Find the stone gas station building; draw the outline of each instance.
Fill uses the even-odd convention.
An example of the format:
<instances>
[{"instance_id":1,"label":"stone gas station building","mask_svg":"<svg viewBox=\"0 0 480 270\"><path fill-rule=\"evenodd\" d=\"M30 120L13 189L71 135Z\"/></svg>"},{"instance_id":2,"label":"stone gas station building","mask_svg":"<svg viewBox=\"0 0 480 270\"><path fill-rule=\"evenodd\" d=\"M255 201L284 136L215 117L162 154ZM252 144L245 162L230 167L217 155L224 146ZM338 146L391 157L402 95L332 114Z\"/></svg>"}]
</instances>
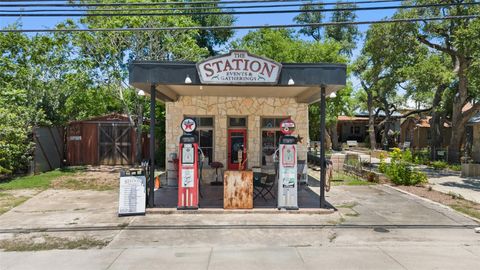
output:
<instances>
[{"instance_id":1,"label":"stone gas station building","mask_svg":"<svg viewBox=\"0 0 480 270\"><path fill-rule=\"evenodd\" d=\"M147 61L135 62L130 66L130 85L143 90L151 97L151 107L156 99L166 103L166 153L168 161L171 153L177 153L179 139L182 134L180 123L186 116L196 119L199 144L206 158L203 175L204 182L212 182L214 171L207 165L214 161L224 164L224 170L238 170L239 166L236 153L241 145L246 151L246 168L259 167L267 170L272 164L271 156L277 145L280 134L279 122L290 117L296 124L295 134L303 139L299 145L298 160L306 160L306 151L309 140L308 105L320 101L322 112L325 108L326 96L341 89L346 84L346 66L342 64L308 63L289 64L276 62L244 51L231 51L229 54L213 57L199 63L169 62L151 62ZM151 115L151 133L150 140L154 140L153 127L155 122L154 115ZM322 114L323 126L325 120Z\"/></svg>"}]
</instances>

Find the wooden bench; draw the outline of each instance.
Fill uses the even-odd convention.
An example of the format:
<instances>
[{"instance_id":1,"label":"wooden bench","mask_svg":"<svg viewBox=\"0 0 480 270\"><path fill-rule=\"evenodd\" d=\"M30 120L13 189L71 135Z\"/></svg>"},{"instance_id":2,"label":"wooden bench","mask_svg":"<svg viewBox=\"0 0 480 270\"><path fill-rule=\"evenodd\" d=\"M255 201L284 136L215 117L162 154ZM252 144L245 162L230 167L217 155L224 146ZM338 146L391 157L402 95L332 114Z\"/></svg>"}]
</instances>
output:
<instances>
[{"instance_id":1,"label":"wooden bench","mask_svg":"<svg viewBox=\"0 0 480 270\"><path fill-rule=\"evenodd\" d=\"M410 148L411 146L411 142L407 141L405 141L402 146L402 149L405 150Z\"/></svg>"},{"instance_id":2,"label":"wooden bench","mask_svg":"<svg viewBox=\"0 0 480 270\"><path fill-rule=\"evenodd\" d=\"M348 147L350 148L353 147L358 147L358 142L354 140L347 140L346 142Z\"/></svg>"}]
</instances>

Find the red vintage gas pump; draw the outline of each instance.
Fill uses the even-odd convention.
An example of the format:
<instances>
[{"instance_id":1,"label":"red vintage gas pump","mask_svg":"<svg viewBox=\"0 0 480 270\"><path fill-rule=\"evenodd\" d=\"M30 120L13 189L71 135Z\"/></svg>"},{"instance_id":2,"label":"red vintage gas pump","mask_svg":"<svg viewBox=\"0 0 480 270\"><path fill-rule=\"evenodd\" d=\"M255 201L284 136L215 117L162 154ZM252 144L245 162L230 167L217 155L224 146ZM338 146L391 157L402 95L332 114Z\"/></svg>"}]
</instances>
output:
<instances>
[{"instance_id":1,"label":"red vintage gas pump","mask_svg":"<svg viewBox=\"0 0 480 270\"><path fill-rule=\"evenodd\" d=\"M198 143L196 138L193 133L196 128L196 122L190 118L186 118L181 122L181 127L184 132L180 139L179 148L179 156L178 189L178 200L177 209L179 210L198 209L199 181L198 168L199 163L198 156Z\"/></svg>"}]
</instances>

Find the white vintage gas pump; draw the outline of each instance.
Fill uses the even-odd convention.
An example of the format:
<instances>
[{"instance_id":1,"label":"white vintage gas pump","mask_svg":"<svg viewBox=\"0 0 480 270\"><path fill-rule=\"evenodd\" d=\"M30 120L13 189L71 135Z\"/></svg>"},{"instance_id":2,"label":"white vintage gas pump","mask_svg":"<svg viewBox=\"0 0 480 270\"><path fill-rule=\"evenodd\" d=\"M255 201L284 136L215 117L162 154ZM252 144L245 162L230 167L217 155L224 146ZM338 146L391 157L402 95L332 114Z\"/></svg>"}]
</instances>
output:
<instances>
[{"instance_id":1,"label":"white vintage gas pump","mask_svg":"<svg viewBox=\"0 0 480 270\"><path fill-rule=\"evenodd\" d=\"M291 135L295 128L295 124L291 119L287 119L281 122L281 130L284 135L279 139L278 157L278 174L277 172L278 180L278 203L277 205L278 209L298 210L297 191L297 138Z\"/></svg>"}]
</instances>

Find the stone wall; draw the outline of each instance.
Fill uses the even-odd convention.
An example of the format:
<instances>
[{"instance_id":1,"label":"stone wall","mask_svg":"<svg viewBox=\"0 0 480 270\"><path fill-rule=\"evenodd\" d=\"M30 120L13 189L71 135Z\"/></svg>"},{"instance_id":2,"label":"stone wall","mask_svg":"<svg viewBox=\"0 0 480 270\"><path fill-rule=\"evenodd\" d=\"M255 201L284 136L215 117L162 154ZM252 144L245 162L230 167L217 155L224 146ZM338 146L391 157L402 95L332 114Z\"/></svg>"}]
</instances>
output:
<instances>
[{"instance_id":1,"label":"stone wall","mask_svg":"<svg viewBox=\"0 0 480 270\"><path fill-rule=\"evenodd\" d=\"M307 155L306 150L308 140L309 142L308 129L308 105L304 103L297 103L294 98L259 98L237 97L193 96L181 96L177 102L166 102L166 150L167 160L169 153L178 152L178 144L179 138L182 134L180 127L180 123L185 115L194 116L212 116L214 120L214 160L223 163L226 168L227 164L227 120L229 116L234 117L247 117L247 145L248 167L257 166L261 166L261 124L260 122L262 117L284 117L291 116L297 127L294 135L299 135L303 138L303 142L299 147L299 160L305 160ZM206 169L204 175L204 182L210 182L209 178L212 174L211 170Z\"/></svg>"}]
</instances>

